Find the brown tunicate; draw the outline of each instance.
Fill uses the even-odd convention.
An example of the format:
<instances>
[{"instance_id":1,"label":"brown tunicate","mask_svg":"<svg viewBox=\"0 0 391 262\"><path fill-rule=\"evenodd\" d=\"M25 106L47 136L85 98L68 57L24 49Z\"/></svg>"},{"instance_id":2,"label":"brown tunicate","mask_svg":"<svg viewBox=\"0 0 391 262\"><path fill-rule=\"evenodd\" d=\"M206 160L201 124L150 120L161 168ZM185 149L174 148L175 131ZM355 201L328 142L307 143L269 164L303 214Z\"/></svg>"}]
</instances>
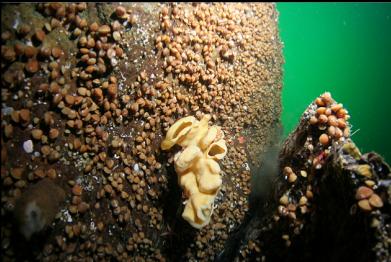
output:
<instances>
[{"instance_id":1,"label":"brown tunicate","mask_svg":"<svg viewBox=\"0 0 391 262\"><path fill-rule=\"evenodd\" d=\"M62 98L62 95L58 93L54 95L52 99L52 103L55 105L57 105L61 102Z\"/></svg>"},{"instance_id":2,"label":"brown tunicate","mask_svg":"<svg viewBox=\"0 0 391 262\"><path fill-rule=\"evenodd\" d=\"M33 129L31 133L31 134L33 138L33 139L37 140L41 140L43 133L44 132L40 129Z\"/></svg>"},{"instance_id":3,"label":"brown tunicate","mask_svg":"<svg viewBox=\"0 0 391 262\"><path fill-rule=\"evenodd\" d=\"M280 198L279 202L281 202L279 203L285 206L288 205L289 201L289 199L287 195L285 194Z\"/></svg>"},{"instance_id":4,"label":"brown tunicate","mask_svg":"<svg viewBox=\"0 0 391 262\"><path fill-rule=\"evenodd\" d=\"M118 42L119 41L121 40L121 34L117 31L116 30L113 34L113 39Z\"/></svg>"},{"instance_id":5,"label":"brown tunicate","mask_svg":"<svg viewBox=\"0 0 391 262\"><path fill-rule=\"evenodd\" d=\"M305 205L306 205L308 201L308 199L304 196L302 196L299 201L299 205L302 205L300 206Z\"/></svg>"},{"instance_id":6,"label":"brown tunicate","mask_svg":"<svg viewBox=\"0 0 391 262\"><path fill-rule=\"evenodd\" d=\"M136 24L137 20L135 16L136 15L132 15L130 16L129 16L128 20L131 25L134 26Z\"/></svg>"},{"instance_id":7,"label":"brown tunicate","mask_svg":"<svg viewBox=\"0 0 391 262\"><path fill-rule=\"evenodd\" d=\"M103 99L103 93L101 89L100 88L97 88L93 89L93 95L97 100L98 101L102 101Z\"/></svg>"},{"instance_id":8,"label":"brown tunicate","mask_svg":"<svg viewBox=\"0 0 391 262\"><path fill-rule=\"evenodd\" d=\"M77 196L80 196L82 193L82 188L79 184L75 184L72 189L72 193Z\"/></svg>"},{"instance_id":9,"label":"brown tunicate","mask_svg":"<svg viewBox=\"0 0 391 262\"><path fill-rule=\"evenodd\" d=\"M319 115L318 119L319 123L324 124L326 124L328 121L328 117L326 115L322 114L320 115Z\"/></svg>"},{"instance_id":10,"label":"brown tunicate","mask_svg":"<svg viewBox=\"0 0 391 262\"><path fill-rule=\"evenodd\" d=\"M110 48L108 49L106 54L109 59L113 58L115 56L115 52L114 49Z\"/></svg>"},{"instance_id":11,"label":"brown tunicate","mask_svg":"<svg viewBox=\"0 0 391 262\"><path fill-rule=\"evenodd\" d=\"M66 95L65 98L65 102L69 105L73 105L75 101L75 97L71 95Z\"/></svg>"},{"instance_id":12,"label":"brown tunicate","mask_svg":"<svg viewBox=\"0 0 391 262\"><path fill-rule=\"evenodd\" d=\"M75 37L79 37L80 36L82 32L81 29L77 28L75 28L73 32L73 36Z\"/></svg>"},{"instance_id":13,"label":"brown tunicate","mask_svg":"<svg viewBox=\"0 0 391 262\"><path fill-rule=\"evenodd\" d=\"M336 133L335 128L334 126L329 126L328 131L328 135L332 137L336 136L335 135L335 131Z\"/></svg>"},{"instance_id":14,"label":"brown tunicate","mask_svg":"<svg viewBox=\"0 0 391 262\"><path fill-rule=\"evenodd\" d=\"M121 23L118 21L116 20L112 22L111 26L114 32L115 31L119 31L121 28Z\"/></svg>"},{"instance_id":15,"label":"brown tunicate","mask_svg":"<svg viewBox=\"0 0 391 262\"><path fill-rule=\"evenodd\" d=\"M49 133L49 137L50 139L54 139L58 137L59 133L59 130L55 128L51 128L53 129L50 129Z\"/></svg>"},{"instance_id":16,"label":"brown tunicate","mask_svg":"<svg viewBox=\"0 0 391 262\"><path fill-rule=\"evenodd\" d=\"M63 50L61 48L57 47L53 47L52 50L52 55L54 58L58 58L62 56L63 54Z\"/></svg>"},{"instance_id":17,"label":"brown tunicate","mask_svg":"<svg viewBox=\"0 0 391 262\"><path fill-rule=\"evenodd\" d=\"M337 116L331 115L329 115L328 118L328 124L331 126L338 126L338 121L336 117Z\"/></svg>"},{"instance_id":18,"label":"brown tunicate","mask_svg":"<svg viewBox=\"0 0 391 262\"><path fill-rule=\"evenodd\" d=\"M81 18L78 22L78 27L82 29L86 28L88 25L87 21L84 17L82 20Z\"/></svg>"},{"instance_id":19,"label":"brown tunicate","mask_svg":"<svg viewBox=\"0 0 391 262\"><path fill-rule=\"evenodd\" d=\"M342 129L342 130L347 126L345 120L341 118L340 117L337 121L338 127Z\"/></svg>"},{"instance_id":20,"label":"brown tunicate","mask_svg":"<svg viewBox=\"0 0 391 262\"><path fill-rule=\"evenodd\" d=\"M295 173L291 173L290 175L289 173L288 180L290 183L294 183L297 179L297 175Z\"/></svg>"},{"instance_id":21,"label":"brown tunicate","mask_svg":"<svg viewBox=\"0 0 391 262\"><path fill-rule=\"evenodd\" d=\"M19 42L15 43L14 48L14 52L15 50L16 55L24 55L25 51L25 45L22 43Z\"/></svg>"},{"instance_id":22,"label":"brown tunicate","mask_svg":"<svg viewBox=\"0 0 391 262\"><path fill-rule=\"evenodd\" d=\"M57 19L56 18L52 18L50 21L50 25L52 28L53 29L57 28L57 27L61 26L61 22Z\"/></svg>"},{"instance_id":23,"label":"brown tunicate","mask_svg":"<svg viewBox=\"0 0 391 262\"><path fill-rule=\"evenodd\" d=\"M371 188L364 186L360 186L357 190L355 196L357 200L367 199L368 198L373 194L373 190Z\"/></svg>"},{"instance_id":24,"label":"brown tunicate","mask_svg":"<svg viewBox=\"0 0 391 262\"><path fill-rule=\"evenodd\" d=\"M61 156L59 152L55 150L51 150L50 155L49 153L48 159L50 162L54 162L58 160Z\"/></svg>"},{"instance_id":25,"label":"brown tunicate","mask_svg":"<svg viewBox=\"0 0 391 262\"><path fill-rule=\"evenodd\" d=\"M31 113L30 115L30 110L26 109L21 109L19 112L20 119L24 122L28 122L30 121Z\"/></svg>"},{"instance_id":26,"label":"brown tunicate","mask_svg":"<svg viewBox=\"0 0 391 262\"><path fill-rule=\"evenodd\" d=\"M337 112L342 108L342 104L335 104L331 106L331 110L336 113Z\"/></svg>"},{"instance_id":27,"label":"brown tunicate","mask_svg":"<svg viewBox=\"0 0 391 262\"><path fill-rule=\"evenodd\" d=\"M47 176L52 179L55 179L57 177L57 173L55 169L51 168L47 171Z\"/></svg>"},{"instance_id":28,"label":"brown tunicate","mask_svg":"<svg viewBox=\"0 0 391 262\"><path fill-rule=\"evenodd\" d=\"M124 17L126 13L126 9L122 6L117 6L116 10L115 11L116 16L120 18L123 18Z\"/></svg>"},{"instance_id":29,"label":"brown tunicate","mask_svg":"<svg viewBox=\"0 0 391 262\"><path fill-rule=\"evenodd\" d=\"M56 8L52 8L57 12L55 12L55 16L58 18L59 18L63 19L61 18L65 17L66 13L66 9L64 5L63 4L59 4Z\"/></svg>"},{"instance_id":30,"label":"brown tunicate","mask_svg":"<svg viewBox=\"0 0 391 262\"><path fill-rule=\"evenodd\" d=\"M53 61L49 63L49 68L50 70L54 70L59 68L59 64L55 61Z\"/></svg>"},{"instance_id":31,"label":"brown tunicate","mask_svg":"<svg viewBox=\"0 0 391 262\"><path fill-rule=\"evenodd\" d=\"M31 30L31 27L27 24L21 24L18 29L18 34L22 36L26 36Z\"/></svg>"},{"instance_id":32,"label":"brown tunicate","mask_svg":"<svg viewBox=\"0 0 391 262\"><path fill-rule=\"evenodd\" d=\"M40 42L43 42L44 38L45 40L46 34L43 30L40 29L36 31L34 35L34 38Z\"/></svg>"},{"instance_id":33,"label":"brown tunicate","mask_svg":"<svg viewBox=\"0 0 391 262\"><path fill-rule=\"evenodd\" d=\"M281 205L279 206L278 207L278 211L281 216L287 216L288 214L288 212L287 208Z\"/></svg>"},{"instance_id":34,"label":"brown tunicate","mask_svg":"<svg viewBox=\"0 0 391 262\"><path fill-rule=\"evenodd\" d=\"M107 91L108 91L108 93L111 97L115 97L117 94L117 86L114 84L110 84Z\"/></svg>"},{"instance_id":35,"label":"brown tunicate","mask_svg":"<svg viewBox=\"0 0 391 262\"><path fill-rule=\"evenodd\" d=\"M83 97L79 96L74 96L74 104L76 105L80 105L83 101Z\"/></svg>"},{"instance_id":36,"label":"brown tunicate","mask_svg":"<svg viewBox=\"0 0 391 262\"><path fill-rule=\"evenodd\" d=\"M323 113L327 116L329 116L333 113L332 112L330 108L326 108L325 113Z\"/></svg>"},{"instance_id":37,"label":"brown tunicate","mask_svg":"<svg viewBox=\"0 0 391 262\"><path fill-rule=\"evenodd\" d=\"M358 201L358 206L359 206L361 210L368 212L372 210L371 206L368 200L369 199L365 199Z\"/></svg>"},{"instance_id":38,"label":"brown tunicate","mask_svg":"<svg viewBox=\"0 0 391 262\"><path fill-rule=\"evenodd\" d=\"M92 32L94 32L98 31L99 27L98 23L94 22L91 24L90 23L89 30Z\"/></svg>"},{"instance_id":39,"label":"brown tunicate","mask_svg":"<svg viewBox=\"0 0 391 262\"><path fill-rule=\"evenodd\" d=\"M45 156L49 155L50 153L50 149L51 151L50 146L46 145L45 145L41 147L41 153Z\"/></svg>"},{"instance_id":40,"label":"brown tunicate","mask_svg":"<svg viewBox=\"0 0 391 262\"><path fill-rule=\"evenodd\" d=\"M346 127L343 132L343 136L346 138L349 138L350 134L350 128L348 127Z\"/></svg>"},{"instance_id":41,"label":"brown tunicate","mask_svg":"<svg viewBox=\"0 0 391 262\"><path fill-rule=\"evenodd\" d=\"M38 52L36 48L32 46L26 46L24 49L24 53L27 58L31 58L35 56L36 56L36 55Z\"/></svg>"},{"instance_id":42,"label":"brown tunicate","mask_svg":"<svg viewBox=\"0 0 391 262\"><path fill-rule=\"evenodd\" d=\"M87 64L90 65L94 65L96 63L96 59L94 58L90 58L87 60Z\"/></svg>"},{"instance_id":43,"label":"brown tunicate","mask_svg":"<svg viewBox=\"0 0 391 262\"><path fill-rule=\"evenodd\" d=\"M81 96L86 96L87 94L88 89L84 87L80 87L77 89L77 93Z\"/></svg>"},{"instance_id":44,"label":"brown tunicate","mask_svg":"<svg viewBox=\"0 0 391 262\"><path fill-rule=\"evenodd\" d=\"M5 126L4 131L4 135L8 138L10 138L13 134L13 126L10 124L9 124Z\"/></svg>"},{"instance_id":45,"label":"brown tunicate","mask_svg":"<svg viewBox=\"0 0 391 262\"><path fill-rule=\"evenodd\" d=\"M78 43L80 47L82 47L86 46L87 42L87 38L85 36L81 36L83 37L80 37Z\"/></svg>"},{"instance_id":46,"label":"brown tunicate","mask_svg":"<svg viewBox=\"0 0 391 262\"><path fill-rule=\"evenodd\" d=\"M22 175L24 171L24 169L22 168L17 167L19 168L12 168L10 173L13 178L17 180L21 179Z\"/></svg>"},{"instance_id":47,"label":"brown tunicate","mask_svg":"<svg viewBox=\"0 0 391 262\"><path fill-rule=\"evenodd\" d=\"M329 144L329 138L327 134L322 134L319 138L319 142L323 145L325 146Z\"/></svg>"},{"instance_id":48,"label":"brown tunicate","mask_svg":"<svg viewBox=\"0 0 391 262\"><path fill-rule=\"evenodd\" d=\"M162 16L167 16L169 11L167 7L163 7L161 11Z\"/></svg>"},{"instance_id":49,"label":"brown tunicate","mask_svg":"<svg viewBox=\"0 0 391 262\"><path fill-rule=\"evenodd\" d=\"M335 129L335 138L338 139L342 137L343 135L343 133L341 129L337 127Z\"/></svg>"},{"instance_id":50,"label":"brown tunicate","mask_svg":"<svg viewBox=\"0 0 391 262\"><path fill-rule=\"evenodd\" d=\"M99 27L98 31L100 35L104 36L110 33L111 31L111 30L110 26L106 25L103 25Z\"/></svg>"},{"instance_id":51,"label":"brown tunicate","mask_svg":"<svg viewBox=\"0 0 391 262\"><path fill-rule=\"evenodd\" d=\"M91 74L97 69L95 65L89 65L85 70L86 73ZM89 79L90 77L91 76L87 75L86 74L85 79Z\"/></svg>"},{"instance_id":52,"label":"brown tunicate","mask_svg":"<svg viewBox=\"0 0 391 262\"><path fill-rule=\"evenodd\" d=\"M89 204L85 202L82 202L78 204L77 209L79 213L84 213L90 208Z\"/></svg>"},{"instance_id":53,"label":"brown tunicate","mask_svg":"<svg viewBox=\"0 0 391 262\"><path fill-rule=\"evenodd\" d=\"M40 68L39 62L35 59L29 59L26 64L25 67L26 71L30 73L36 73Z\"/></svg>"},{"instance_id":54,"label":"brown tunicate","mask_svg":"<svg viewBox=\"0 0 391 262\"><path fill-rule=\"evenodd\" d=\"M316 98L315 101L316 105L320 106L324 106L325 105L322 99L320 98Z\"/></svg>"},{"instance_id":55,"label":"brown tunicate","mask_svg":"<svg viewBox=\"0 0 391 262\"><path fill-rule=\"evenodd\" d=\"M332 102L332 98L330 92L327 92L323 94L322 93L321 97L323 101L326 105L330 104Z\"/></svg>"},{"instance_id":56,"label":"brown tunicate","mask_svg":"<svg viewBox=\"0 0 391 262\"><path fill-rule=\"evenodd\" d=\"M306 194L305 194L308 199L312 199L313 198L313 194L312 191L308 190L306 190Z\"/></svg>"},{"instance_id":57,"label":"brown tunicate","mask_svg":"<svg viewBox=\"0 0 391 262\"><path fill-rule=\"evenodd\" d=\"M78 150L81 146L81 142L79 138L75 138L73 141L73 146L75 150Z\"/></svg>"},{"instance_id":58,"label":"brown tunicate","mask_svg":"<svg viewBox=\"0 0 391 262\"><path fill-rule=\"evenodd\" d=\"M314 125L318 123L318 119L314 116L312 116L309 121L311 125Z\"/></svg>"},{"instance_id":59,"label":"brown tunicate","mask_svg":"<svg viewBox=\"0 0 391 262\"><path fill-rule=\"evenodd\" d=\"M81 12L87 9L87 3L83 2L85 3L81 3L77 4L77 8L79 12Z\"/></svg>"},{"instance_id":60,"label":"brown tunicate","mask_svg":"<svg viewBox=\"0 0 391 262\"><path fill-rule=\"evenodd\" d=\"M383 206L383 202L381 198L376 194L372 194L369 199L369 204L374 207L379 208L381 208Z\"/></svg>"},{"instance_id":61,"label":"brown tunicate","mask_svg":"<svg viewBox=\"0 0 391 262\"><path fill-rule=\"evenodd\" d=\"M320 107L316 110L317 114L321 115L325 113L326 109L325 107Z\"/></svg>"},{"instance_id":62,"label":"brown tunicate","mask_svg":"<svg viewBox=\"0 0 391 262\"><path fill-rule=\"evenodd\" d=\"M39 178L43 178L47 175L46 174L42 168L38 168L40 169L36 169L34 172L34 175Z\"/></svg>"},{"instance_id":63,"label":"brown tunicate","mask_svg":"<svg viewBox=\"0 0 391 262\"><path fill-rule=\"evenodd\" d=\"M286 176L287 174L287 176L292 173L293 173L293 171L291 167L287 166L286 166L283 171Z\"/></svg>"},{"instance_id":64,"label":"brown tunicate","mask_svg":"<svg viewBox=\"0 0 391 262\"><path fill-rule=\"evenodd\" d=\"M45 112L44 115L44 121L47 126L49 126L53 124L54 122L53 116L51 112Z\"/></svg>"},{"instance_id":65,"label":"brown tunicate","mask_svg":"<svg viewBox=\"0 0 391 262\"><path fill-rule=\"evenodd\" d=\"M10 40L12 37L13 36L11 32L7 30L1 33L1 39L4 41Z\"/></svg>"},{"instance_id":66,"label":"brown tunicate","mask_svg":"<svg viewBox=\"0 0 391 262\"><path fill-rule=\"evenodd\" d=\"M9 47L3 47L2 45L2 57L6 60L10 62L14 61L16 58L16 54L13 48Z\"/></svg>"},{"instance_id":67,"label":"brown tunicate","mask_svg":"<svg viewBox=\"0 0 391 262\"><path fill-rule=\"evenodd\" d=\"M96 43L95 42L94 38L88 37L87 42L87 48L94 48Z\"/></svg>"},{"instance_id":68,"label":"brown tunicate","mask_svg":"<svg viewBox=\"0 0 391 262\"><path fill-rule=\"evenodd\" d=\"M49 58L51 54L51 49L48 47L44 47L44 46L40 48L39 53L41 57L45 58Z\"/></svg>"},{"instance_id":69,"label":"brown tunicate","mask_svg":"<svg viewBox=\"0 0 391 262\"><path fill-rule=\"evenodd\" d=\"M50 74L50 78L53 80L57 79L59 75L59 71L57 70L53 70Z\"/></svg>"}]
</instances>

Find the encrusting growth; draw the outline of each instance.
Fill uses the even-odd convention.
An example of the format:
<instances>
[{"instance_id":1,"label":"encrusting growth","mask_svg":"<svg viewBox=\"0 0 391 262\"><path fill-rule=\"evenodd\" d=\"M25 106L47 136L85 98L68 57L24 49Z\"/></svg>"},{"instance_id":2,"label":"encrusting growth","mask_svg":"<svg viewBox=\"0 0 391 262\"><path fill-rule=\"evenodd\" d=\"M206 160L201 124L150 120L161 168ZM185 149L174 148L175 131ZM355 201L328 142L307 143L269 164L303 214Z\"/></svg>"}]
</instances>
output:
<instances>
[{"instance_id":1,"label":"encrusting growth","mask_svg":"<svg viewBox=\"0 0 391 262\"><path fill-rule=\"evenodd\" d=\"M222 182L220 175L221 170L217 161L223 159L227 152L227 148L224 139L224 135L220 127L216 126L208 127L208 122L211 118L210 115L206 115L199 121L192 116L190 116L180 119L170 127L165 138L161 144L162 150L167 150L177 144L184 148L174 156L175 169L178 175L178 181L188 199L183 212L181 216L194 227L200 229L209 223L213 210L213 202L221 186Z\"/></svg>"}]
</instances>

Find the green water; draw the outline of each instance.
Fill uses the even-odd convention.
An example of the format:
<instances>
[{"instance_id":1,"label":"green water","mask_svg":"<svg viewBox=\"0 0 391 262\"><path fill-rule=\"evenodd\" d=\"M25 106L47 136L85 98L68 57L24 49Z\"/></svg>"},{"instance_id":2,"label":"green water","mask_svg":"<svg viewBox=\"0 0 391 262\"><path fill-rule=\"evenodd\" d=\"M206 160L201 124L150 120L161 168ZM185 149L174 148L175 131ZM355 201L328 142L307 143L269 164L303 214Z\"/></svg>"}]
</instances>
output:
<instances>
[{"instance_id":1,"label":"green water","mask_svg":"<svg viewBox=\"0 0 391 262\"><path fill-rule=\"evenodd\" d=\"M391 163L391 141L389 136L391 129L391 62L391 3L278 3L280 35L284 44L284 55L286 63L284 67L284 82L282 98L283 104L282 118L285 136L295 128L302 113L313 99L325 91L330 91L335 99L343 104L348 110L351 116L352 132L358 130L352 137L362 152L376 151Z\"/></svg>"}]
</instances>

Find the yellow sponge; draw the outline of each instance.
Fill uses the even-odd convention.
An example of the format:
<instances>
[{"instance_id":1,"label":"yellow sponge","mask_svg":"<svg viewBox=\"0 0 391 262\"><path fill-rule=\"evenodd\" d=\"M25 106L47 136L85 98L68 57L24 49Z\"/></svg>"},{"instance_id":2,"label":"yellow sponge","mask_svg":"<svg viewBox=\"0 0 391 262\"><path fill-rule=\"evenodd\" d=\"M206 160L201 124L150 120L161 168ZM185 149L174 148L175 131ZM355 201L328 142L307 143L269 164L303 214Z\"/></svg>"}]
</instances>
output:
<instances>
[{"instance_id":1,"label":"yellow sponge","mask_svg":"<svg viewBox=\"0 0 391 262\"><path fill-rule=\"evenodd\" d=\"M221 186L222 182L220 174L221 170L217 161L223 159L227 152L227 148L224 139L224 134L219 126L208 127L208 122L211 118L210 115L206 115L199 121L191 116L180 119L170 127L165 138L161 144L162 150L167 150L177 144L184 148L174 156L174 161L175 169L178 175L178 182L184 191L184 195L188 198L182 216L191 225L195 228L199 229L209 224L213 209L214 200Z\"/></svg>"},{"instance_id":2,"label":"yellow sponge","mask_svg":"<svg viewBox=\"0 0 391 262\"><path fill-rule=\"evenodd\" d=\"M177 142L179 140L185 136L191 129L196 121L197 121L193 116L189 116L181 119L176 122L168 131L166 135L166 139L162 142L161 147L163 150L167 150L174 146Z\"/></svg>"}]
</instances>

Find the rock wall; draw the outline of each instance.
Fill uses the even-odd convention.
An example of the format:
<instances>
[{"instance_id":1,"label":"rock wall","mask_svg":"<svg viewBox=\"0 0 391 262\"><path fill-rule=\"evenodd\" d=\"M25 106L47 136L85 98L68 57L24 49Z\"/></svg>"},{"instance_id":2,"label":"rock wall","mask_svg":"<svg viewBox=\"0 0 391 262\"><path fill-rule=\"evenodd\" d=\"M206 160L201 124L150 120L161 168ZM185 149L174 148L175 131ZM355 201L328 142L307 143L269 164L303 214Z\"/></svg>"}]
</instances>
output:
<instances>
[{"instance_id":1,"label":"rock wall","mask_svg":"<svg viewBox=\"0 0 391 262\"><path fill-rule=\"evenodd\" d=\"M279 121L281 109L281 66L283 62L277 24L278 15L274 4L243 4L239 3L189 4L126 3L122 5L93 3L43 3L37 4L2 4L1 29L2 107L1 166L2 199L2 252L4 261L29 258L42 261L65 260L107 261L128 259L205 261L213 259L222 249L231 231L241 223L248 208L247 197L250 191L249 162L256 164L257 156L271 140L271 130ZM223 182L210 224L200 231L190 227L180 216L183 208L181 192L173 166L173 157L176 151L162 152L159 146L167 130L178 119L192 114L199 120L206 114L213 116L209 124L221 126L227 143L228 154L221 164ZM54 221L47 221L45 229L33 237L34 245L23 239L13 221L15 205L27 189L44 178L49 178L67 194Z\"/></svg>"}]
</instances>

